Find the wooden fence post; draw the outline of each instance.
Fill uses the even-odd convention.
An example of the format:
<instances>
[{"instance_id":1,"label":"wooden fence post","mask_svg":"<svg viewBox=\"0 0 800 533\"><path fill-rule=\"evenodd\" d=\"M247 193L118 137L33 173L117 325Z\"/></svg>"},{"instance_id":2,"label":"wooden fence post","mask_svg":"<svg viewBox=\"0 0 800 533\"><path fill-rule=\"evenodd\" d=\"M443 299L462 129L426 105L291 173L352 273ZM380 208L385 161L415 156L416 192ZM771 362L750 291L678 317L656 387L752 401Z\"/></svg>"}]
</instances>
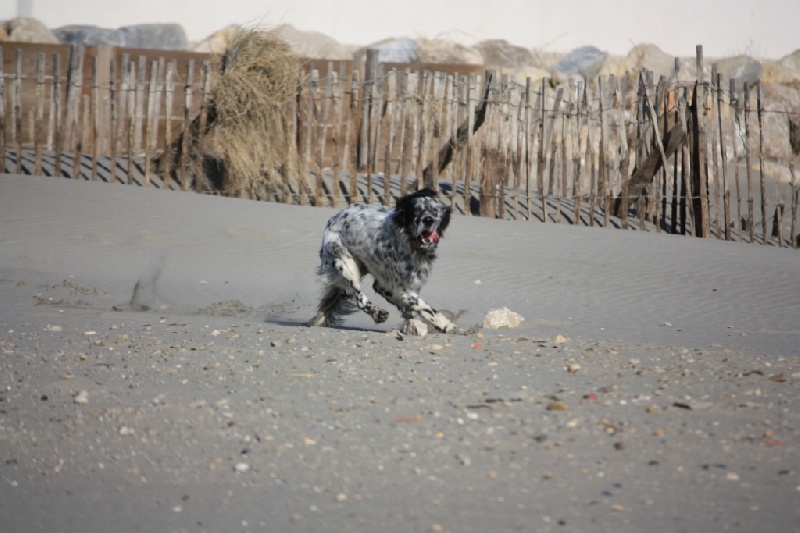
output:
<instances>
[{"instance_id":1,"label":"wooden fence post","mask_svg":"<svg viewBox=\"0 0 800 533\"><path fill-rule=\"evenodd\" d=\"M605 100L606 97L605 84L601 75L598 79L598 92L600 120L599 166L598 187L598 196L601 203L603 214L603 226L608 227L609 223L610 207L609 202L611 195L609 188L609 166L607 160L608 141L607 122Z\"/></svg>"},{"instance_id":2,"label":"wooden fence post","mask_svg":"<svg viewBox=\"0 0 800 533\"><path fill-rule=\"evenodd\" d=\"M399 111L400 134L398 135L399 143L398 151L400 159L397 169L399 175L400 185L400 195L403 196L406 191L407 174L409 166L410 154L409 148L410 142L412 114L409 102L413 97L415 74L411 72L410 68L406 68L403 74L403 79L398 81L398 101L396 105Z\"/></svg>"},{"instance_id":3,"label":"wooden fence post","mask_svg":"<svg viewBox=\"0 0 800 533\"><path fill-rule=\"evenodd\" d=\"M45 90L45 52L38 52L36 66L36 97L35 126L33 135L35 156L34 175L42 175L42 156L44 131L43 129Z\"/></svg>"},{"instance_id":4,"label":"wooden fence post","mask_svg":"<svg viewBox=\"0 0 800 533\"><path fill-rule=\"evenodd\" d=\"M172 186L173 156L173 135L172 131L174 96L176 81L176 64L174 60L166 64L164 123L165 123L164 144L162 159L165 163L163 169L163 187L169 190Z\"/></svg>"},{"instance_id":5,"label":"wooden fence post","mask_svg":"<svg viewBox=\"0 0 800 533\"><path fill-rule=\"evenodd\" d=\"M707 138L711 146L711 164L707 167L711 170L713 178L713 194L715 231L717 239L722 239L722 221L719 171L717 138L718 139L717 127L718 121L716 116L717 112L717 106L715 105L719 91L717 84L717 63L712 63L711 69L710 88L710 102L708 106L709 118L708 125L709 131Z\"/></svg>"},{"instance_id":6,"label":"wooden fence post","mask_svg":"<svg viewBox=\"0 0 800 533\"><path fill-rule=\"evenodd\" d=\"M334 98L333 93L334 70L332 61L328 61L325 82L324 92L322 96L322 102L320 107L319 99L315 99L316 112L318 117L319 139L317 150L318 150L318 161L319 173L323 180L323 189L324 187L324 176L323 171L326 166L328 132L333 130L332 121L330 117L331 104ZM328 204L332 203L332 195L330 190L326 193L322 192L328 199ZM322 202L322 196L318 201ZM315 205L324 205L319 203Z\"/></svg>"},{"instance_id":7,"label":"wooden fence post","mask_svg":"<svg viewBox=\"0 0 800 533\"><path fill-rule=\"evenodd\" d=\"M727 150L724 135L722 115L723 97L722 82L721 73L717 72L716 79L716 84L717 94L716 105L718 136L720 151L722 182L723 208L724 215L723 218L724 230L723 234L726 241L731 240L730 227L730 192L728 187L727 174ZM732 139L735 134L735 129L732 133ZM729 98L733 98L733 93L731 93Z\"/></svg>"},{"instance_id":8,"label":"wooden fence post","mask_svg":"<svg viewBox=\"0 0 800 533\"><path fill-rule=\"evenodd\" d=\"M136 117L137 107L136 103L139 90L137 83L137 64L131 60L128 65L126 94L127 102L127 111L125 119L126 143L126 164L127 184L130 185L134 183L133 168Z\"/></svg>"},{"instance_id":9,"label":"wooden fence post","mask_svg":"<svg viewBox=\"0 0 800 533\"><path fill-rule=\"evenodd\" d=\"M156 100L158 73L158 61L152 61L150 67L149 91L147 101L147 113L143 131L144 141L144 187L149 187L151 180L150 172L151 168L151 135L153 135L154 120L154 116L156 112Z\"/></svg>"},{"instance_id":10,"label":"wooden fence post","mask_svg":"<svg viewBox=\"0 0 800 533\"><path fill-rule=\"evenodd\" d=\"M467 127L466 150L464 172L463 199L464 211L465 215L470 216L472 215L471 205L472 195L471 189L472 177L475 167L475 133L474 129L477 85L477 75L471 72L468 79L467 94L467 115L466 119Z\"/></svg>"},{"instance_id":11,"label":"wooden fence post","mask_svg":"<svg viewBox=\"0 0 800 533\"><path fill-rule=\"evenodd\" d=\"M546 117L547 101L547 92L548 78L542 78L540 88L540 96L542 102L539 129L539 137L537 169L537 186L542 208L542 222L546 223L548 218L545 185L546 155L546 142L548 130Z\"/></svg>"},{"instance_id":12,"label":"wooden fence post","mask_svg":"<svg viewBox=\"0 0 800 533\"><path fill-rule=\"evenodd\" d=\"M204 167L204 159L205 137L208 120L209 107L210 107L212 67L209 60L203 60L202 65L202 73L203 81L201 93L201 104L197 137L195 143L197 148L196 156L200 162L200 173L195 179L195 193L204 193L204 187L201 183L200 177L203 177ZM283 189L284 198L287 193L285 182Z\"/></svg>"},{"instance_id":13,"label":"wooden fence post","mask_svg":"<svg viewBox=\"0 0 800 533\"><path fill-rule=\"evenodd\" d=\"M64 125L65 131L64 135L66 147L74 153L72 178L76 178L80 176L80 141L76 139L76 129L80 115L80 109L82 85L84 50L83 46L73 45L70 48L67 78L66 117Z\"/></svg>"},{"instance_id":14,"label":"wooden fence post","mask_svg":"<svg viewBox=\"0 0 800 533\"><path fill-rule=\"evenodd\" d=\"M98 74L98 57L96 53L91 59L92 86L91 89L91 105L90 107L93 112L93 118L91 127L92 133L92 154L91 181L97 181L98 177L98 160L100 152L99 147L101 135L99 122L101 114L99 108L101 104L99 95Z\"/></svg>"},{"instance_id":15,"label":"wooden fence post","mask_svg":"<svg viewBox=\"0 0 800 533\"><path fill-rule=\"evenodd\" d=\"M331 206L335 208L339 207L340 189L340 177L342 150L340 145L341 143L341 132L343 109L343 102L344 94L343 85L345 80L344 76L339 76L336 71L331 70L330 74L331 78L331 93L333 101L332 144L332 189Z\"/></svg>"},{"instance_id":16,"label":"wooden fence post","mask_svg":"<svg viewBox=\"0 0 800 533\"><path fill-rule=\"evenodd\" d=\"M6 89L4 69L3 51L3 47L0 45L0 172L6 173Z\"/></svg>"},{"instance_id":17,"label":"wooden fence post","mask_svg":"<svg viewBox=\"0 0 800 533\"><path fill-rule=\"evenodd\" d=\"M758 81L756 85L757 99L757 116L759 128L759 170L761 214L762 232L762 245L768 244L766 203L766 187L764 171L764 139L763 116L762 93L762 85Z\"/></svg>"},{"instance_id":18,"label":"wooden fence post","mask_svg":"<svg viewBox=\"0 0 800 533\"><path fill-rule=\"evenodd\" d=\"M109 94L107 110L108 114L108 124L109 146L110 158L108 183L117 183L117 146L119 138L118 133L118 104L117 100L118 96L117 83L117 68L116 53L110 58L109 71Z\"/></svg>"},{"instance_id":19,"label":"wooden fence post","mask_svg":"<svg viewBox=\"0 0 800 533\"><path fill-rule=\"evenodd\" d=\"M378 148L381 140L381 127L383 116L382 110L383 98L383 78L380 74L376 63L372 76L372 81L369 91L370 96L369 111L369 126L367 130L368 137L367 148L368 152L366 169L367 173L367 203L371 204L373 201L374 187L374 179L377 169Z\"/></svg>"},{"instance_id":20,"label":"wooden fence post","mask_svg":"<svg viewBox=\"0 0 800 533\"><path fill-rule=\"evenodd\" d=\"M310 171L312 167L312 145L316 145L314 141L318 138L317 115L317 105L319 77L318 70L311 65L311 75L308 84L308 88L305 92L306 106L306 117L305 126L306 134L304 151L305 153L305 162L304 166L306 171ZM322 193L322 181L321 168L317 167L315 174L315 181L314 204L319 205L321 201ZM306 205L306 198L301 189L297 191L300 195L298 204L302 205Z\"/></svg>"},{"instance_id":21,"label":"wooden fence post","mask_svg":"<svg viewBox=\"0 0 800 533\"><path fill-rule=\"evenodd\" d=\"M709 234L708 199L707 194L706 152L704 127L703 125L704 103L702 99L704 92L700 85L701 81L697 80L694 85L693 92L693 103L691 107L692 120L691 151L691 168L693 196L695 235L699 237L707 238Z\"/></svg>"},{"instance_id":22,"label":"wooden fence post","mask_svg":"<svg viewBox=\"0 0 800 533\"><path fill-rule=\"evenodd\" d=\"M345 159L346 164L349 162L350 185L348 203L351 205L358 202L358 156L359 136L357 128L359 124L359 110L362 108L359 105L359 98L360 84L359 69L353 69L350 96L349 119L346 128L346 135L345 144L349 152L349 157Z\"/></svg>"},{"instance_id":23,"label":"wooden fence post","mask_svg":"<svg viewBox=\"0 0 800 533\"><path fill-rule=\"evenodd\" d=\"M354 169L360 172L369 172L369 145L371 126L370 122L373 90L372 89L378 70L379 50L371 48L367 50L364 71L363 96L361 110L361 117L360 128L358 138L358 164Z\"/></svg>"},{"instance_id":24,"label":"wooden fence post","mask_svg":"<svg viewBox=\"0 0 800 533\"><path fill-rule=\"evenodd\" d=\"M628 219L629 202L629 173L631 154L631 150L629 144L629 127L626 122L625 111L626 102L631 89L629 85L630 78L626 75L622 80L622 86L615 104L617 113L618 131L617 133L620 156L619 173L620 171L620 208L618 213L621 219L621 229L629 229ZM645 99L648 95L645 91ZM639 77L641 80L641 71Z\"/></svg>"},{"instance_id":25,"label":"wooden fence post","mask_svg":"<svg viewBox=\"0 0 800 533\"><path fill-rule=\"evenodd\" d=\"M191 114L194 85L194 59L188 61L184 92L184 106L182 118L182 124L181 145L180 150L181 154L180 161L180 173L181 187L183 191L187 191L189 187L190 181L189 168L190 156L189 152L190 148L190 143L189 139L192 120Z\"/></svg>"},{"instance_id":26,"label":"wooden fence post","mask_svg":"<svg viewBox=\"0 0 800 533\"><path fill-rule=\"evenodd\" d=\"M754 206L752 182L750 129L750 122L749 118L750 112L750 87L746 80L744 83L744 110L745 132L745 158L747 182L748 202L748 222L749 242L754 243Z\"/></svg>"},{"instance_id":27,"label":"wooden fence post","mask_svg":"<svg viewBox=\"0 0 800 533\"><path fill-rule=\"evenodd\" d=\"M12 139L15 145L16 161L15 170L16 174L21 174L22 170L22 97L21 93L22 77L22 49L16 49L15 58L15 72L12 95L13 118L12 125ZM4 152L3 157L6 157Z\"/></svg>"},{"instance_id":28,"label":"wooden fence post","mask_svg":"<svg viewBox=\"0 0 800 533\"><path fill-rule=\"evenodd\" d=\"M583 179L584 162L582 160L583 148L582 150L583 142L582 136L586 106L586 88L583 81L578 81L576 89L576 98L575 119L573 125L572 156L573 154L573 189L572 193L574 213L574 224L580 224L581 218L581 202L583 191L582 183ZM588 130L587 132L587 142L588 140Z\"/></svg>"},{"instance_id":29,"label":"wooden fence post","mask_svg":"<svg viewBox=\"0 0 800 533\"><path fill-rule=\"evenodd\" d=\"M393 68L387 78L384 93L386 100L386 110L385 114L389 117L388 131L384 132L385 144L383 175L384 179L383 184L384 191L383 198L383 205L387 206L391 206L391 161L394 145L397 116L397 107L396 100L397 88L396 84L397 78L397 71Z\"/></svg>"},{"instance_id":30,"label":"wooden fence post","mask_svg":"<svg viewBox=\"0 0 800 533\"><path fill-rule=\"evenodd\" d=\"M796 249L800 246L800 242L798 242L797 225L798 199L799 194L795 172L795 168L793 163L790 163L789 167L791 175L791 210L792 216L790 234L792 248Z\"/></svg>"}]
</instances>

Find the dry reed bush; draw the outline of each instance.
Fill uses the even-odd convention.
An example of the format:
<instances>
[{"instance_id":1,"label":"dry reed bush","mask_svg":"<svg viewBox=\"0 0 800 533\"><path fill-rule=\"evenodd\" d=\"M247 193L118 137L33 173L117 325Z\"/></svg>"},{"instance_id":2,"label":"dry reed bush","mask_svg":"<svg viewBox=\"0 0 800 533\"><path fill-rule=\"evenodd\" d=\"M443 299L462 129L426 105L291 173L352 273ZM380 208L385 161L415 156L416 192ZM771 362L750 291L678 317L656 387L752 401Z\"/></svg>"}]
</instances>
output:
<instances>
[{"instance_id":1,"label":"dry reed bush","mask_svg":"<svg viewBox=\"0 0 800 533\"><path fill-rule=\"evenodd\" d=\"M214 58L227 63L224 72L218 76L212 86L211 95L215 113L214 122L217 154L224 168L222 191L226 195L257 199L273 199L287 194L289 187L300 193L308 188L299 170L299 160L296 147L289 134L286 112L286 105L293 100L300 85L298 60L287 43L279 38L274 31L260 31L256 29L238 29L228 47L234 51L232 56Z\"/></svg>"}]
</instances>

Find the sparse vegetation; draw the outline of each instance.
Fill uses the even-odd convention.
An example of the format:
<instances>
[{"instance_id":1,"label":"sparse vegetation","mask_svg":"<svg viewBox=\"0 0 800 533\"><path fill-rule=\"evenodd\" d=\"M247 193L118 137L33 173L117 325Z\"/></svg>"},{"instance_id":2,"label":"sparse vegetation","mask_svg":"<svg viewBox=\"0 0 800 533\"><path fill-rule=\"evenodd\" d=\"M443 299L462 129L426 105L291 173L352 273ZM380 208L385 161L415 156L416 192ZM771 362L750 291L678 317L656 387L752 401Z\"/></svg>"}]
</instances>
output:
<instances>
[{"instance_id":1,"label":"sparse vegetation","mask_svg":"<svg viewBox=\"0 0 800 533\"><path fill-rule=\"evenodd\" d=\"M291 50L290 46L272 31L263 31L257 28L237 29L228 48L236 51L235 56L219 56L215 58L221 65L224 60L225 70L216 77L211 89L211 103L210 124L215 130L215 152L222 174L218 186L225 195L268 200L277 188L305 186L299 170L297 149L290 134L284 108L294 97L301 81L298 77L298 58Z\"/></svg>"}]
</instances>

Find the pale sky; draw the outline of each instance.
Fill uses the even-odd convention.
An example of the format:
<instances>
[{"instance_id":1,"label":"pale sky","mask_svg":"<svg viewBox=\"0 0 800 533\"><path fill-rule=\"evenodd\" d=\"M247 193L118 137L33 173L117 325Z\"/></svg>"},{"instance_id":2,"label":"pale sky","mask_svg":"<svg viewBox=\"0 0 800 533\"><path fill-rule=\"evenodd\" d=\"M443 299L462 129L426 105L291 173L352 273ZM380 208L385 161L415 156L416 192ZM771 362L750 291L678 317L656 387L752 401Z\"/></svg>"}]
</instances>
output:
<instances>
[{"instance_id":1,"label":"pale sky","mask_svg":"<svg viewBox=\"0 0 800 533\"><path fill-rule=\"evenodd\" d=\"M345 44L365 45L389 37L442 37L469 44L485 39L502 38L518 45L564 52L585 45L592 45L616 55L625 55L634 44L653 43L670 55L693 56L696 44L703 44L705 55L711 57L746 53L755 57L777 59L800 48L800 0L433 0L86 0L0 0L0 21L17 15L17 2L33 4L33 16L52 28L70 24L88 24L111 28L138 23L171 22L182 24L190 40L198 40L231 23L245 24L259 22L267 26L288 23L302 30L320 31Z\"/></svg>"}]
</instances>

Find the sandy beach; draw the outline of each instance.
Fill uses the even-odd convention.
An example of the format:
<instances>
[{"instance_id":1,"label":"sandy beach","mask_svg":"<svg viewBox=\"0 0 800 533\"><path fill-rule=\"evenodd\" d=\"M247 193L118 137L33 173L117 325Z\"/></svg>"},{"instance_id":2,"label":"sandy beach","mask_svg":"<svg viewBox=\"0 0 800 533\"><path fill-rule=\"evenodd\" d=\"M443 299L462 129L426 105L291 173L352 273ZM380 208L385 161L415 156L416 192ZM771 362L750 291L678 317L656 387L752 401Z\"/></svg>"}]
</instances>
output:
<instances>
[{"instance_id":1,"label":"sandy beach","mask_svg":"<svg viewBox=\"0 0 800 533\"><path fill-rule=\"evenodd\" d=\"M506 307L526 317L521 327L459 336L433 334L419 339L398 334L401 318L393 308L388 323L375 325L364 315L352 315L341 328L307 328L320 289L313 277L321 231L334 209L293 206L55 178L0 175L0 528L4 532L264 531L271 532L739 531L800 532L800 257L797 250L633 231L456 216L440 246L439 260L422 296L435 307L450 310L464 328L480 323L491 308Z\"/></svg>"}]
</instances>

